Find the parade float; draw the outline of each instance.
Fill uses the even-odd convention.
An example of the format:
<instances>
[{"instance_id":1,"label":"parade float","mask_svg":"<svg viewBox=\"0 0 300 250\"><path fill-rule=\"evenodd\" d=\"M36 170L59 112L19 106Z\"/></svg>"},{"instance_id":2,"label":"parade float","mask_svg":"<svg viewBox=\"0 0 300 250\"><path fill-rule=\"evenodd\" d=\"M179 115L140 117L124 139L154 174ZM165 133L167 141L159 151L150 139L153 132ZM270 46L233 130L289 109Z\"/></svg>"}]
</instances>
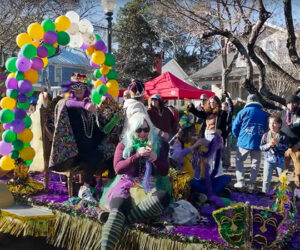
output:
<instances>
[{"instance_id":1,"label":"parade float","mask_svg":"<svg viewBox=\"0 0 300 250\"><path fill-rule=\"evenodd\" d=\"M76 197L69 199L65 185L56 174L51 173L48 192L43 189L44 173L32 176L28 175L28 169L35 155L34 151L30 144L33 136L31 129L31 118L25 113L30 104L29 100L33 93L33 86L38 80L38 72L47 66L48 58L55 54L57 46L67 46L84 49L91 59L90 64L94 71L94 85L91 97L93 103L99 104L104 96L114 99L118 96L119 88L117 80L117 72L112 68L115 63L115 58L111 53L107 53L106 45L97 34L93 33L93 26L88 20L79 18L78 14L70 10L65 16L60 16L53 21L48 18L41 23L33 23L28 26L27 33L22 33L17 36L16 41L20 49L18 56L9 58L6 62L6 68L10 73L5 81L6 94L1 101L0 121L3 125L4 130L0 144L0 168L5 171L13 171L12 175L7 175L1 179L5 184L0 187L0 232L20 237L32 236L37 237L44 237L47 242L53 246L69 249L99 249L102 229L100 218L103 211L98 205L82 202ZM257 193L251 194L232 191L223 208L217 208L204 201L200 202L196 200L193 204L197 212L192 211L184 216L191 216L196 222L172 222L167 213L160 217L146 223L135 224L127 227L120 240L117 249L204 249L250 248L257 249L268 247L273 247L277 249L289 247L299 247L299 205L292 197L289 191L286 175L282 175L279 186L272 197ZM174 201L189 199L190 179L189 175L172 169L168 175L172 181L172 190ZM119 118L116 114L106 128L108 133ZM181 204L182 212L186 212L184 203ZM1 203L5 199L7 203Z\"/></svg>"}]
</instances>

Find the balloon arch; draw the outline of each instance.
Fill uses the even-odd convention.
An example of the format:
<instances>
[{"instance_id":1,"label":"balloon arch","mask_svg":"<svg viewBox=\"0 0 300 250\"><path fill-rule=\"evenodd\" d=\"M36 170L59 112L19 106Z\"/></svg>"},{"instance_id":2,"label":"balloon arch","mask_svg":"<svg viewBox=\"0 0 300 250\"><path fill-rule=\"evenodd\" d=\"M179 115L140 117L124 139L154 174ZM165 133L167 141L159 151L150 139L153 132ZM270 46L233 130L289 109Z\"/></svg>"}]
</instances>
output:
<instances>
[{"instance_id":1,"label":"balloon arch","mask_svg":"<svg viewBox=\"0 0 300 250\"><path fill-rule=\"evenodd\" d=\"M84 49L90 58L90 64L94 69L94 76L96 79L91 97L93 103L99 104L103 95L109 96L113 98L117 97L119 92L119 86L116 80L117 76L116 72L112 67L115 63L115 59L113 55L107 52L107 48L105 44L101 39L99 35L93 33L94 31L92 24L86 19L81 20L78 14L73 11L68 11L66 15L57 17L54 22L50 19L46 19L41 23L33 23L28 26L27 33L22 33L17 36L16 41L20 51L17 57L12 57L7 60L5 66L10 73L7 78L6 83L6 96L1 101L0 121L3 125L4 131L0 145L0 154L4 156L0 159L0 168L8 171L14 169L19 161L24 162L27 167L31 164L35 155L35 150L29 145L34 135L30 129L32 123L31 118L27 115L25 110L29 108L30 104L29 100L34 91L33 86L38 80L38 71L47 66L48 62L48 57L55 55L56 48L58 45Z\"/></svg>"}]
</instances>

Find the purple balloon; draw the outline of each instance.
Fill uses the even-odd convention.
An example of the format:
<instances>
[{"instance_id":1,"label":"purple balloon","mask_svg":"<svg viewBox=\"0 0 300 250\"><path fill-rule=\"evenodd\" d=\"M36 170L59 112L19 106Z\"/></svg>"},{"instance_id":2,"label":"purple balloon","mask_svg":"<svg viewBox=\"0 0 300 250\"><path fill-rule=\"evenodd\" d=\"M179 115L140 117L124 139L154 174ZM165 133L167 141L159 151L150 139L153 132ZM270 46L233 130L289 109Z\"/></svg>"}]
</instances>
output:
<instances>
[{"instance_id":1,"label":"purple balloon","mask_svg":"<svg viewBox=\"0 0 300 250\"><path fill-rule=\"evenodd\" d=\"M104 83L106 83L106 79L105 75L102 75L100 79L98 79Z\"/></svg>"},{"instance_id":2,"label":"purple balloon","mask_svg":"<svg viewBox=\"0 0 300 250\"><path fill-rule=\"evenodd\" d=\"M29 59L25 57L20 57L18 60L17 58L16 65L19 71L26 72L31 68L31 63L30 59Z\"/></svg>"},{"instance_id":3,"label":"purple balloon","mask_svg":"<svg viewBox=\"0 0 300 250\"><path fill-rule=\"evenodd\" d=\"M37 52L38 56L42 58L48 56L48 52L47 48L43 46L39 46L38 48L37 46Z\"/></svg>"},{"instance_id":4,"label":"purple balloon","mask_svg":"<svg viewBox=\"0 0 300 250\"><path fill-rule=\"evenodd\" d=\"M90 65L94 68L99 68L99 65L98 65L93 62L92 61L91 59L90 61Z\"/></svg>"},{"instance_id":5,"label":"purple balloon","mask_svg":"<svg viewBox=\"0 0 300 250\"><path fill-rule=\"evenodd\" d=\"M44 42L47 44L53 44L57 42L57 36L56 32L52 31L47 31L44 35Z\"/></svg>"},{"instance_id":6,"label":"purple balloon","mask_svg":"<svg viewBox=\"0 0 300 250\"><path fill-rule=\"evenodd\" d=\"M18 96L18 102L19 102L23 103L27 101L27 97L26 96L21 94L21 95Z\"/></svg>"},{"instance_id":7,"label":"purple balloon","mask_svg":"<svg viewBox=\"0 0 300 250\"><path fill-rule=\"evenodd\" d=\"M105 94L106 97L112 98L113 97L109 94Z\"/></svg>"},{"instance_id":8,"label":"purple balloon","mask_svg":"<svg viewBox=\"0 0 300 250\"><path fill-rule=\"evenodd\" d=\"M3 126L4 130L9 130L11 128L11 124L9 123L4 123Z\"/></svg>"},{"instance_id":9,"label":"purple balloon","mask_svg":"<svg viewBox=\"0 0 300 250\"><path fill-rule=\"evenodd\" d=\"M24 119L26 116L26 111L23 109L18 108L14 110L15 114L15 119ZM25 97L26 99L26 96Z\"/></svg>"},{"instance_id":10,"label":"purple balloon","mask_svg":"<svg viewBox=\"0 0 300 250\"><path fill-rule=\"evenodd\" d=\"M11 77L9 78L7 78L6 83L6 87L9 89L18 89L18 82L15 78Z\"/></svg>"},{"instance_id":11,"label":"purple balloon","mask_svg":"<svg viewBox=\"0 0 300 250\"><path fill-rule=\"evenodd\" d=\"M10 155L8 154L12 151L12 147L11 143L6 143L8 142L1 141L0 144L0 154L3 155Z\"/></svg>"},{"instance_id":12,"label":"purple balloon","mask_svg":"<svg viewBox=\"0 0 300 250\"><path fill-rule=\"evenodd\" d=\"M94 48L97 50L100 50L101 51L106 48L106 46L104 42L102 41L104 40L99 40L94 44Z\"/></svg>"},{"instance_id":13,"label":"purple balloon","mask_svg":"<svg viewBox=\"0 0 300 250\"><path fill-rule=\"evenodd\" d=\"M31 91L32 87L32 84L27 80L22 80L18 82L18 88L20 93L22 94L26 94Z\"/></svg>"},{"instance_id":14,"label":"purple balloon","mask_svg":"<svg viewBox=\"0 0 300 250\"><path fill-rule=\"evenodd\" d=\"M43 68L44 64L42 59L38 57L34 57L36 58L33 58L31 62L32 62L31 67L33 69L38 71L39 70Z\"/></svg>"},{"instance_id":15,"label":"purple balloon","mask_svg":"<svg viewBox=\"0 0 300 250\"><path fill-rule=\"evenodd\" d=\"M84 42L81 46L81 49L85 49L84 50L89 48L89 45L86 45Z\"/></svg>"},{"instance_id":16,"label":"purple balloon","mask_svg":"<svg viewBox=\"0 0 300 250\"><path fill-rule=\"evenodd\" d=\"M11 124L11 128L13 132L18 133L20 133L24 131L26 125L25 124L23 120L19 119L15 119Z\"/></svg>"}]
</instances>

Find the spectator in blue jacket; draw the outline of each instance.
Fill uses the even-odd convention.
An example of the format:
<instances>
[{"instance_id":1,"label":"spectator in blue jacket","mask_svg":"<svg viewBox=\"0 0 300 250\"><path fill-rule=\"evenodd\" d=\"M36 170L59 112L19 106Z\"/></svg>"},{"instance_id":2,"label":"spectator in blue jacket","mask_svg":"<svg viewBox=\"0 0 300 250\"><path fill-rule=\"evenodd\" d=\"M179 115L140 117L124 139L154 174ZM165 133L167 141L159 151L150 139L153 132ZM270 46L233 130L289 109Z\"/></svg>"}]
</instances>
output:
<instances>
[{"instance_id":1,"label":"spectator in blue jacket","mask_svg":"<svg viewBox=\"0 0 300 250\"><path fill-rule=\"evenodd\" d=\"M252 94L247 97L247 103L244 108L237 115L233 123L232 128L232 132L233 136L237 137L237 144L238 148L236 154L236 171L237 183L233 186L237 188L242 188L245 186L244 171L244 162L249 154L251 158L251 167L249 185L248 187L249 191L253 191L255 182L260 165L261 158L260 145L263 134L267 131L268 127L268 122L267 122L269 114L262 110L262 105L258 101L257 95Z\"/></svg>"}]
</instances>

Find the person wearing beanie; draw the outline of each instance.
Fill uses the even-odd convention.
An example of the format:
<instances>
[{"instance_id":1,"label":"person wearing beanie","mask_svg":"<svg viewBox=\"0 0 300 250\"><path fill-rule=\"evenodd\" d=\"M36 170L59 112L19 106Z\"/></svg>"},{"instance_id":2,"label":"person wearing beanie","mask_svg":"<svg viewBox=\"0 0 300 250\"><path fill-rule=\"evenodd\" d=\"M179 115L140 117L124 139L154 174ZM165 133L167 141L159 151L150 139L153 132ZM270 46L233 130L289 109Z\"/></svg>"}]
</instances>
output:
<instances>
[{"instance_id":1,"label":"person wearing beanie","mask_svg":"<svg viewBox=\"0 0 300 250\"><path fill-rule=\"evenodd\" d=\"M239 188L243 188L245 185L245 180L244 176L245 172L244 166L244 162L249 154L251 158L251 165L249 185L248 187L249 191L253 191L258 171L259 171L261 158L260 144L263 134L267 131L268 127L268 121L269 114L262 110L262 105L258 101L257 95L250 94L247 98L247 103L243 109L238 113L233 123L232 128L232 132L233 136L237 138L237 144L238 148L236 154L236 172L237 182L233 187Z\"/></svg>"},{"instance_id":2,"label":"person wearing beanie","mask_svg":"<svg viewBox=\"0 0 300 250\"><path fill-rule=\"evenodd\" d=\"M294 181L296 186L295 193L294 193L296 197L300 198L300 110L299 106L300 102L300 98L296 95L286 97L287 108L285 113L283 113L282 118L283 121L282 130L285 134L286 133L289 138L289 147L285 154L285 167L287 170L290 166L291 159L293 161L295 177Z\"/></svg>"}]
</instances>

